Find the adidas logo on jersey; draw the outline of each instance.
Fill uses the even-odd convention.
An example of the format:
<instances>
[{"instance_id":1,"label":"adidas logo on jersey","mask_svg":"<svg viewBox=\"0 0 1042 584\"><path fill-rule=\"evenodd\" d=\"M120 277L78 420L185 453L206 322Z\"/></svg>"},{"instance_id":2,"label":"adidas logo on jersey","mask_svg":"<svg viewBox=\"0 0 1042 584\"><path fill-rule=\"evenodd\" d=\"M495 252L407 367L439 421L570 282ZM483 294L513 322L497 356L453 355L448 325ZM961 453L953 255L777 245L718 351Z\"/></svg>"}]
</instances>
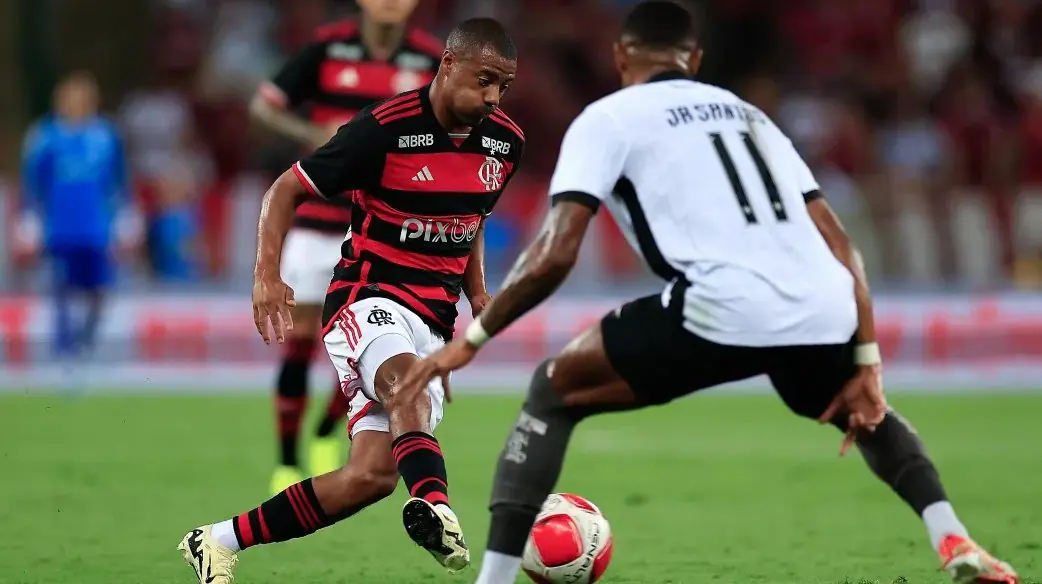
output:
<instances>
[{"instance_id":1,"label":"adidas logo on jersey","mask_svg":"<svg viewBox=\"0 0 1042 584\"><path fill-rule=\"evenodd\" d=\"M434 178L428 167L425 164L421 169L411 180L421 182L433 181Z\"/></svg>"},{"instance_id":2,"label":"adidas logo on jersey","mask_svg":"<svg viewBox=\"0 0 1042 584\"><path fill-rule=\"evenodd\" d=\"M482 140L482 147L489 149L491 155L500 154L505 155L509 154L511 144L508 142L497 140L483 135Z\"/></svg>"},{"instance_id":3,"label":"adidas logo on jersey","mask_svg":"<svg viewBox=\"0 0 1042 584\"><path fill-rule=\"evenodd\" d=\"M432 146L434 139L433 134L421 134L419 135L413 135L399 136L398 141L398 148L410 148L422 146Z\"/></svg>"}]
</instances>

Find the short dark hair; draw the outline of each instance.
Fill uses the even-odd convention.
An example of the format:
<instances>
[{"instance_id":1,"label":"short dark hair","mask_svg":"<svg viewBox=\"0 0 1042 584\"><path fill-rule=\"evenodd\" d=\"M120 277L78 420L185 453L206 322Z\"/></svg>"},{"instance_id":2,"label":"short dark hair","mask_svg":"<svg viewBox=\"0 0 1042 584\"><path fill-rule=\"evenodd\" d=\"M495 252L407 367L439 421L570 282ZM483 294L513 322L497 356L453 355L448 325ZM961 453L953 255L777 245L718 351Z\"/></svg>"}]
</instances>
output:
<instances>
[{"instance_id":1,"label":"short dark hair","mask_svg":"<svg viewBox=\"0 0 1042 584\"><path fill-rule=\"evenodd\" d=\"M699 43L698 23L692 11L674 1L666 0L645 0L634 7L624 20L621 33L622 38L650 49L694 49Z\"/></svg>"},{"instance_id":2,"label":"short dark hair","mask_svg":"<svg viewBox=\"0 0 1042 584\"><path fill-rule=\"evenodd\" d=\"M498 21L492 18L484 17L479 17L466 20L456 25L448 35L445 43L448 50L457 53L463 53L490 47L502 57L512 60L516 60L517 52L515 44L504 26Z\"/></svg>"}]
</instances>

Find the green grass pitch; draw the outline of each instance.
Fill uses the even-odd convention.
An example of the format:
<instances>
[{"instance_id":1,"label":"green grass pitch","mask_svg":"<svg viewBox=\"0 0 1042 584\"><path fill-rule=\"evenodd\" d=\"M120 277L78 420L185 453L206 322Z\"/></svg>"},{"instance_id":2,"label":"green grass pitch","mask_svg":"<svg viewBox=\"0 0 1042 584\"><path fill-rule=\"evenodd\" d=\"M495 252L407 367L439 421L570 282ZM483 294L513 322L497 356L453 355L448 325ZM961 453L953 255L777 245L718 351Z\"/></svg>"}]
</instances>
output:
<instances>
[{"instance_id":1,"label":"green grass pitch","mask_svg":"<svg viewBox=\"0 0 1042 584\"><path fill-rule=\"evenodd\" d=\"M601 506L616 532L615 559L604 580L608 584L784 583L945 583L919 520L866 470L858 455L837 459L840 436L831 429L792 417L773 396L706 395L638 413L608 416L585 423L575 435L559 490L581 493ZM198 524L226 518L263 500L275 449L270 402L266 397L130 396L72 398L7 395L0 398L0 584L189 583L194 577L174 549L183 533ZM894 396L893 403L918 427L938 465L955 505L977 539L1014 564L1029 583L1042 576L1042 427L1038 424L1042 395L950 396ZM399 513L403 489L394 498L307 539L249 550L241 556L236 581L248 584L395 584L472 583L476 571L449 577L403 534ZM447 455L453 501L479 560L488 522L486 507L494 462L519 405L519 397L461 396L449 407L439 435Z\"/></svg>"}]
</instances>

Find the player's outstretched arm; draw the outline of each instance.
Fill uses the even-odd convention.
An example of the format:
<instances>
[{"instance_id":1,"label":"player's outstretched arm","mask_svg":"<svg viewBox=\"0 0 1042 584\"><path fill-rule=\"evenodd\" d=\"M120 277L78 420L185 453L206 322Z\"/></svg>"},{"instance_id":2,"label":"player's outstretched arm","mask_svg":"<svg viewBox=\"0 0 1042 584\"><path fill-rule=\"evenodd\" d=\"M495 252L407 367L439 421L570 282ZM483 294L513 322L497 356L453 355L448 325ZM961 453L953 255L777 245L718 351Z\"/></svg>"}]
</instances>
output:
<instances>
[{"instance_id":1,"label":"player's outstretched arm","mask_svg":"<svg viewBox=\"0 0 1042 584\"><path fill-rule=\"evenodd\" d=\"M550 296L563 282L575 264L586 232L595 211L591 206L567 200L560 200L554 204L538 236L520 256L505 281L503 288L481 316L481 325L490 337L501 331Z\"/></svg>"},{"instance_id":2,"label":"player's outstretched arm","mask_svg":"<svg viewBox=\"0 0 1042 584\"><path fill-rule=\"evenodd\" d=\"M253 306L255 324L265 343L270 343L269 321L277 343L283 343L287 331L293 329L289 309L295 305L292 290L282 281L280 265L283 245L292 221L296 206L304 199L307 191L292 171L285 171L273 184L264 195L258 225L258 240L254 275Z\"/></svg>"},{"instance_id":3,"label":"player's outstretched arm","mask_svg":"<svg viewBox=\"0 0 1042 584\"><path fill-rule=\"evenodd\" d=\"M464 366L474 358L479 348L493 335L501 331L551 295L565 279L576 262L584 235L597 207L582 202L583 196L579 200L557 199L539 235L520 256L505 281L503 289L488 305L483 313L468 328L465 335L454 339L444 347L425 359L416 362L409 370L402 382L402 391L418 391L436 377L441 377L446 391L446 400L450 399L448 374Z\"/></svg>"}]
</instances>

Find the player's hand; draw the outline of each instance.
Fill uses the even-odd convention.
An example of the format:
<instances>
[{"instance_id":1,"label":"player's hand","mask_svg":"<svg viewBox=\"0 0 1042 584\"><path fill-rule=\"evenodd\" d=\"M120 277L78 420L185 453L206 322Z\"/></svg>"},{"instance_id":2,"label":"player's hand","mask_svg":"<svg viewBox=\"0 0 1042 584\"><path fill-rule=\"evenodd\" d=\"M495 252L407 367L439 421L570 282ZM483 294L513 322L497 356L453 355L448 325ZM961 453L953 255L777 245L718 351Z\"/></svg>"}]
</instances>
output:
<instances>
[{"instance_id":1,"label":"player's hand","mask_svg":"<svg viewBox=\"0 0 1042 584\"><path fill-rule=\"evenodd\" d=\"M887 412L888 408L882 385L881 365L861 367L858 372L845 386L819 418L819 422L826 423L838 415L846 415L848 429L840 449L840 456L845 455L855 441L858 432L863 431L872 432L883 420Z\"/></svg>"},{"instance_id":2,"label":"player's hand","mask_svg":"<svg viewBox=\"0 0 1042 584\"><path fill-rule=\"evenodd\" d=\"M472 314L474 318L477 318L485 309L492 300L492 296L486 293L480 293L468 298L472 309Z\"/></svg>"},{"instance_id":3,"label":"player's hand","mask_svg":"<svg viewBox=\"0 0 1042 584\"><path fill-rule=\"evenodd\" d=\"M265 343L271 345L272 331L278 344L282 344L285 340L285 334L293 329L293 322L290 309L296 305L293 290L277 276L271 277L255 276L252 294L253 310L255 324ZM269 332L269 321L271 326Z\"/></svg>"},{"instance_id":4,"label":"player's hand","mask_svg":"<svg viewBox=\"0 0 1042 584\"><path fill-rule=\"evenodd\" d=\"M478 349L461 338L457 338L424 359L418 361L410 368L405 377L402 390L407 393L420 392L436 377L441 377L446 401L451 403L451 391L449 383L449 374L467 365L477 353Z\"/></svg>"}]
</instances>

